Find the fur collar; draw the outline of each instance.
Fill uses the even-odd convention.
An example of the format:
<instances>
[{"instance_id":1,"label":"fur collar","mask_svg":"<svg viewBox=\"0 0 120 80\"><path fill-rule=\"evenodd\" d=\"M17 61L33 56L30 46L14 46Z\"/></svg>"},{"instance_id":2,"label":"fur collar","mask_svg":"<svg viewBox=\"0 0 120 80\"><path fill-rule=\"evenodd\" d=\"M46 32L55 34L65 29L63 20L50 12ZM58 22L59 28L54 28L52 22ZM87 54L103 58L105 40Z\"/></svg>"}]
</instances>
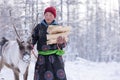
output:
<instances>
[{"instance_id":1,"label":"fur collar","mask_svg":"<svg viewBox=\"0 0 120 80\"><path fill-rule=\"evenodd\" d=\"M48 27L48 25L45 20L42 20L41 23L43 25L47 27ZM50 25L58 25L58 24L54 19Z\"/></svg>"}]
</instances>

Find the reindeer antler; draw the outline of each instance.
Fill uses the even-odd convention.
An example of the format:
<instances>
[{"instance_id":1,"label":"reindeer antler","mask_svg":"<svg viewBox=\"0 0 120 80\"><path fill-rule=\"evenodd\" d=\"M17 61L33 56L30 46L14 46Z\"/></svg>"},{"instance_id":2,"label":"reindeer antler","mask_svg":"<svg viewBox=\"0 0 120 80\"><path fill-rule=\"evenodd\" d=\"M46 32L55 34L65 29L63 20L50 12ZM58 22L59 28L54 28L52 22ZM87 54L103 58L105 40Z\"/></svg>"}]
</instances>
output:
<instances>
[{"instance_id":1,"label":"reindeer antler","mask_svg":"<svg viewBox=\"0 0 120 80\"><path fill-rule=\"evenodd\" d=\"M17 36L21 42L22 42L22 41L18 33L15 25L12 20L13 20L11 14L12 16L11 11L11 9L9 12L12 23L14 29Z\"/></svg>"}]
</instances>

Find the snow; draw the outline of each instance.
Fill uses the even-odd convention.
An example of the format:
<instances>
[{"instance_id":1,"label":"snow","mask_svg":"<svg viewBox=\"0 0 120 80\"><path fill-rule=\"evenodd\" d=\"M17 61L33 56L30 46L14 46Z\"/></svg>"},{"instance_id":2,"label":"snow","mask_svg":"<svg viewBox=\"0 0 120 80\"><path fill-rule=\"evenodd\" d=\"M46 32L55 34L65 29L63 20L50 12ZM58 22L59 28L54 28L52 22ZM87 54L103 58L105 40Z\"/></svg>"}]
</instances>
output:
<instances>
[{"instance_id":1,"label":"snow","mask_svg":"<svg viewBox=\"0 0 120 80\"><path fill-rule=\"evenodd\" d=\"M75 61L66 61L65 63L65 67L67 78L69 80L120 80L120 63L115 62L111 62L107 63L103 62L99 63L100 62L93 62L89 61L79 58ZM14 80L13 77L13 72L9 69L6 67L4 67L1 72L0 74L0 78L5 78L4 80ZM29 72L28 80L33 80L34 68L34 64L35 64L33 60L30 65ZM4 79L0 79L1 80L2 80ZM21 78L20 80L22 80Z\"/></svg>"},{"instance_id":2,"label":"snow","mask_svg":"<svg viewBox=\"0 0 120 80\"><path fill-rule=\"evenodd\" d=\"M78 60L80 61L68 62L66 62L65 66L66 64L65 70L66 68L66 72L68 79L69 80L120 80L120 63L113 62L107 63L103 63L105 62L101 63L87 61L83 59Z\"/></svg>"}]
</instances>

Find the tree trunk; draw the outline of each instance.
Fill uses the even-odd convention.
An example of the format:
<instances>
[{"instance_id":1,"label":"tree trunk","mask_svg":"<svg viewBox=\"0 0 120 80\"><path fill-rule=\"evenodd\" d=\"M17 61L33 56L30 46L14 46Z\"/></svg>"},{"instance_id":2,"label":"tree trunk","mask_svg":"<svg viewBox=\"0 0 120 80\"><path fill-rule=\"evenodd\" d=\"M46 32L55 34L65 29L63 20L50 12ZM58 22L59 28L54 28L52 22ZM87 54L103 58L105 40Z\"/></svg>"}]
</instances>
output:
<instances>
[{"instance_id":1,"label":"tree trunk","mask_svg":"<svg viewBox=\"0 0 120 80\"><path fill-rule=\"evenodd\" d=\"M69 1L67 1L67 26L69 26L69 20L70 14L69 16L70 11L69 6L69 4L70 6Z\"/></svg>"},{"instance_id":2,"label":"tree trunk","mask_svg":"<svg viewBox=\"0 0 120 80\"><path fill-rule=\"evenodd\" d=\"M119 27L120 25L120 0L118 0L119 10Z\"/></svg>"}]
</instances>

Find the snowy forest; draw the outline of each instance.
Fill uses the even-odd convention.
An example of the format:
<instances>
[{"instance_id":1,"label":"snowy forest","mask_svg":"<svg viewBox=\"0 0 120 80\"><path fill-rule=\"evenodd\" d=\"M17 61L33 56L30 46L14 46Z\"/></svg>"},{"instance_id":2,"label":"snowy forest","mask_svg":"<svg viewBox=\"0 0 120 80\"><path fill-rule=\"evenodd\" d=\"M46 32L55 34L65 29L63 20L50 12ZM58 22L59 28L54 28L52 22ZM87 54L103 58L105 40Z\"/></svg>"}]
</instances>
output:
<instances>
[{"instance_id":1,"label":"snowy forest","mask_svg":"<svg viewBox=\"0 0 120 80\"><path fill-rule=\"evenodd\" d=\"M65 47L66 54L64 55L64 59L72 61L78 59L79 57L82 58L92 61L97 62L106 62L115 61L120 62L120 0L1 0L0 3L0 38L5 37L11 40L15 40L17 36L16 35L14 27L16 27L17 31L21 37L22 39L26 39L29 35L31 35L33 28L43 19L43 15L44 9L48 6L52 6L56 7L57 11L57 17L56 19L60 25L67 26L71 26L72 28L71 32L69 36L69 41L66 48Z\"/></svg>"}]
</instances>

